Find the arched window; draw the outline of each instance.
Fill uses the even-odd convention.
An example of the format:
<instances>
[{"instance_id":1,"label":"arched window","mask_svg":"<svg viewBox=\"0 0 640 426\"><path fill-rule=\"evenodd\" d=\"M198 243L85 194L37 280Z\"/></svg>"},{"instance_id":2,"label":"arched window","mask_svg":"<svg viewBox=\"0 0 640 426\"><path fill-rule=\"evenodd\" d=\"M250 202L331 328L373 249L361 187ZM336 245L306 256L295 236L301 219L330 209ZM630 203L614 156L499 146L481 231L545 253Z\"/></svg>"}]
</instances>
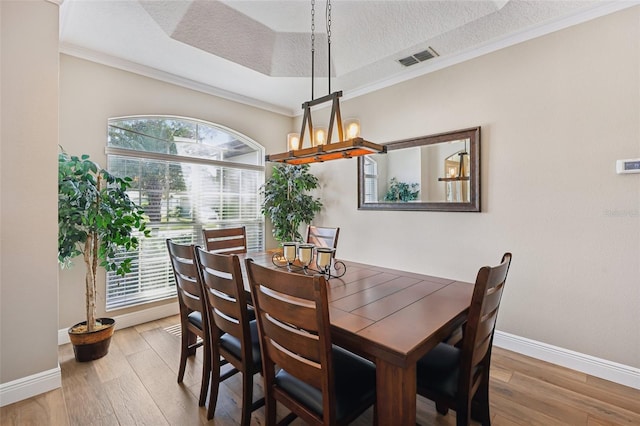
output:
<instances>
[{"instance_id":1,"label":"arched window","mask_svg":"<svg viewBox=\"0 0 640 426\"><path fill-rule=\"evenodd\" d=\"M128 195L144 208L152 234L150 238L143 238L138 251L122 254L132 258L134 266L132 272L123 277L107 272L106 308L112 309L130 306L175 296L175 284L165 242L168 237L179 243L202 245L202 229L246 226L248 250L262 250L264 246L264 218L261 212L260 186L264 183L264 148L246 137L225 127L193 119L161 116L136 116L110 119L108 123L108 141L107 148L108 168L114 175L131 177L134 183Z\"/></svg>"}]
</instances>

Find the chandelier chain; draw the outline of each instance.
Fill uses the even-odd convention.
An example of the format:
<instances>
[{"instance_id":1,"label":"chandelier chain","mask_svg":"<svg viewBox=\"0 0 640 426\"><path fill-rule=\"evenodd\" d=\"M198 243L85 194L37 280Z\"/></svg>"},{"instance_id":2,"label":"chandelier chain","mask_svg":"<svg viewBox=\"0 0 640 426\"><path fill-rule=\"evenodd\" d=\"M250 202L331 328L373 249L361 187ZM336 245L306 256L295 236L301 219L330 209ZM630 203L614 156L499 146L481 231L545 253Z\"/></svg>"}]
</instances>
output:
<instances>
[{"instance_id":1,"label":"chandelier chain","mask_svg":"<svg viewBox=\"0 0 640 426\"><path fill-rule=\"evenodd\" d=\"M311 48L313 52L315 48L315 0L311 0Z\"/></svg>"},{"instance_id":2,"label":"chandelier chain","mask_svg":"<svg viewBox=\"0 0 640 426\"><path fill-rule=\"evenodd\" d=\"M314 70L315 66L314 62L315 52L315 0L311 0L311 100L315 99L314 98Z\"/></svg>"},{"instance_id":3,"label":"chandelier chain","mask_svg":"<svg viewBox=\"0 0 640 426\"><path fill-rule=\"evenodd\" d=\"M331 0L327 0L326 7L326 20L327 40L328 56L327 54L328 61L327 59L328 73L328 93L331 94L331 8Z\"/></svg>"},{"instance_id":4,"label":"chandelier chain","mask_svg":"<svg viewBox=\"0 0 640 426\"><path fill-rule=\"evenodd\" d=\"M328 42L330 45L331 41L331 9L332 9L330 0L327 0L326 18L327 22L327 34Z\"/></svg>"}]
</instances>

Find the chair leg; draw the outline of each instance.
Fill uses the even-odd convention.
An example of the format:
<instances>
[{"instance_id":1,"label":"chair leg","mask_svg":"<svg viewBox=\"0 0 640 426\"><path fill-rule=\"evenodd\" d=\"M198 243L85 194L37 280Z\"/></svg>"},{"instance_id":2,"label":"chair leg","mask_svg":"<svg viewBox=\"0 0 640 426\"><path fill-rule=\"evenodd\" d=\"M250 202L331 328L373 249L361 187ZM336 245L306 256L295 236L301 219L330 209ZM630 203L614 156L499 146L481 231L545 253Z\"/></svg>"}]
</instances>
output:
<instances>
[{"instance_id":1,"label":"chair leg","mask_svg":"<svg viewBox=\"0 0 640 426\"><path fill-rule=\"evenodd\" d=\"M440 401L436 401L435 403L437 412L442 415L447 415L449 408L444 403Z\"/></svg>"},{"instance_id":2,"label":"chair leg","mask_svg":"<svg viewBox=\"0 0 640 426\"><path fill-rule=\"evenodd\" d=\"M177 382L182 383L186 367L186 362L188 357L189 345L189 336L187 336L191 333L187 330L183 329L181 335L181 343L180 362Z\"/></svg>"},{"instance_id":3,"label":"chair leg","mask_svg":"<svg viewBox=\"0 0 640 426\"><path fill-rule=\"evenodd\" d=\"M199 406L204 406L206 401L207 392L209 388L211 373L212 366L211 365L211 352L210 345L205 341L203 348L204 356L202 370L201 387L199 401Z\"/></svg>"},{"instance_id":4,"label":"chair leg","mask_svg":"<svg viewBox=\"0 0 640 426\"><path fill-rule=\"evenodd\" d=\"M374 403L373 408L373 424L374 426L378 426L379 422L378 421L378 408L377 403Z\"/></svg>"},{"instance_id":5,"label":"chair leg","mask_svg":"<svg viewBox=\"0 0 640 426\"><path fill-rule=\"evenodd\" d=\"M196 354L196 350L197 348L196 344L198 336L194 333L190 331L187 331L187 346L188 348L187 352L188 356L192 356Z\"/></svg>"},{"instance_id":6,"label":"chair leg","mask_svg":"<svg viewBox=\"0 0 640 426\"><path fill-rule=\"evenodd\" d=\"M272 397L268 397L265 395L265 413L266 425L273 426L277 424L277 415L276 400ZM265 393L268 391L265 388Z\"/></svg>"},{"instance_id":7,"label":"chair leg","mask_svg":"<svg viewBox=\"0 0 640 426\"><path fill-rule=\"evenodd\" d=\"M468 400L458 404L456 408L456 426L466 426L470 425L471 418L470 417L470 401Z\"/></svg>"},{"instance_id":8,"label":"chair leg","mask_svg":"<svg viewBox=\"0 0 640 426\"><path fill-rule=\"evenodd\" d=\"M247 371L242 371L243 379L243 390L242 409L241 426L249 426L251 418L253 394L253 375Z\"/></svg>"},{"instance_id":9,"label":"chair leg","mask_svg":"<svg viewBox=\"0 0 640 426\"><path fill-rule=\"evenodd\" d=\"M217 399L220 381L220 357L216 349L212 352L210 360L211 366L211 379L209 395L209 405L207 411L207 420L211 420L214 416L215 411L217 403Z\"/></svg>"},{"instance_id":10,"label":"chair leg","mask_svg":"<svg viewBox=\"0 0 640 426\"><path fill-rule=\"evenodd\" d=\"M480 385L472 401L471 408L471 418L479 422L484 426L490 426L490 415L489 392L489 379L487 376Z\"/></svg>"}]
</instances>

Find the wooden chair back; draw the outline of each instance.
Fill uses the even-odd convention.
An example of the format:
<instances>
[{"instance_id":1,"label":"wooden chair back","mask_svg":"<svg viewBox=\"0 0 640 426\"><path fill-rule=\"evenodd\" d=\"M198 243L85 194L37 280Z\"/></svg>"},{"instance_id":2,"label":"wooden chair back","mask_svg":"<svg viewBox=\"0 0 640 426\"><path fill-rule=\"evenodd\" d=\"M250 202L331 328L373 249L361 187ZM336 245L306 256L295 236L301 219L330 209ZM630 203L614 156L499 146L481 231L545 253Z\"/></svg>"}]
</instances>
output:
<instances>
[{"instance_id":1,"label":"wooden chair back","mask_svg":"<svg viewBox=\"0 0 640 426\"><path fill-rule=\"evenodd\" d=\"M213 253L197 248L197 261L202 280L205 296L205 304L211 319L212 332L226 333L237 338L242 343L243 351L243 359L250 359L251 343L249 327L248 298L244 286L239 259L236 255L224 255Z\"/></svg>"},{"instance_id":2,"label":"wooden chair back","mask_svg":"<svg viewBox=\"0 0 640 426\"><path fill-rule=\"evenodd\" d=\"M272 424L275 419L275 401L277 400L308 424L335 424L335 402L333 388L332 352L326 282L322 275L309 276L274 270L256 264L250 259L246 259L246 266L258 322L262 355L266 405L267 424ZM297 378L322 391L324 420L299 402L275 383L275 371L276 365Z\"/></svg>"},{"instance_id":3,"label":"wooden chair back","mask_svg":"<svg viewBox=\"0 0 640 426\"><path fill-rule=\"evenodd\" d=\"M200 405L204 405L206 394L209 382L209 328L207 314L197 267L194 256L195 245L186 245L174 243L170 238L166 242L176 283L176 288L180 311L181 335L181 356L177 382L182 382L186 366L187 357L195 354L195 350L200 346L204 346L204 360L200 398ZM197 337L201 337L201 341L197 341Z\"/></svg>"},{"instance_id":4,"label":"wooden chair back","mask_svg":"<svg viewBox=\"0 0 640 426\"><path fill-rule=\"evenodd\" d=\"M442 342L417 362L417 393L435 401L437 413L446 414L451 407L456 411L456 425L461 426L469 425L472 418L486 425L490 424L489 377L492 343L498 311L512 257L511 253L504 253L500 265L493 267L482 267L477 275L466 323L463 325L462 340L454 346Z\"/></svg>"},{"instance_id":5,"label":"wooden chair back","mask_svg":"<svg viewBox=\"0 0 640 426\"><path fill-rule=\"evenodd\" d=\"M169 239L166 241L175 278L178 298L181 308L184 308L186 315L194 311L204 312L204 301L202 298L202 293L198 278L197 266L194 260L194 245L184 245L175 243Z\"/></svg>"},{"instance_id":6,"label":"wooden chair back","mask_svg":"<svg viewBox=\"0 0 640 426\"><path fill-rule=\"evenodd\" d=\"M205 249L209 252L223 254L239 254L247 252L246 230L244 226L239 227L218 229L203 229L203 236Z\"/></svg>"},{"instance_id":7,"label":"wooden chair back","mask_svg":"<svg viewBox=\"0 0 640 426\"><path fill-rule=\"evenodd\" d=\"M217 401L219 383L239 372L243 374L242 425L249 425L252 411L264 403L264 398L253 404L253 376L262 368L260 358L254 352L259 355L257 335L253 344L248 306L249 298L245 289L238 255L229 255L212 253L196 247L196 260L203 288L205 303L210 323L212 356L212 383L210 388L209 405L207 413L207 419L213 418ZM220 355L235 368L221 376L220 371Z\"/></svg>"},{"instance_id":8,"label":"wooden chair back","mask_svg":"<svg viewBox=\"0 0 640 426\"><path fill-rule=\"evenodd\" d=\"M339 232L340 228L338 227L334 228L330 227L319 227L311 225L307 226L306 242L312 244L313 244L317 247L326 247L336 249L337 247ZM335 250L333 254L335 258Z\"/></svg>"},{"instance_id":9,"label":"wooden chair back","mask_svg":"<svg viewBox=\"0 0 640 426\"><path fill-rule=\"evenodd\" d=\"M467 322L464 328L464 336L462 342L461 369L459 390L468 390L472 396L478 388L485 373L488 379L492 343L498 311L512 257L511 253L504 253L500 265L493 267L484 266L478 272L468 316Z\"/></svg>"}]
</instances>

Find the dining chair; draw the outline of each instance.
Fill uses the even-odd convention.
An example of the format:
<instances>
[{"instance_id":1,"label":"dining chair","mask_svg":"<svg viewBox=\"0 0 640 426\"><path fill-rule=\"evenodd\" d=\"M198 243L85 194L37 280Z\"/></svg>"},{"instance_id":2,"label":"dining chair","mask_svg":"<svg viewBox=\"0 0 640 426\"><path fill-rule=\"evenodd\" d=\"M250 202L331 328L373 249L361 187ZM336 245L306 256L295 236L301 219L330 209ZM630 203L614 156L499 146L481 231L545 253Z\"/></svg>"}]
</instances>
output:
<instances>
[{"instance_id":1,"label":"dining chair","mask_svg":"<svg viewBox=\"0 0 640 426\"><path fill-rule=\"evenodd\" d=\"M246 230L244 226L239 227L218 229L203 229L203 233L204 245L207 251L215 253L226 254L239 254L247 252Z\"/></svg>"},{"instance_id":2,"label":"dining chair","mask_svg":"<svg viewBox=\"0 0 640 426\"><path fill-rule=\"evenodd\" d=\"M347 424L375 403L376 370L373 363L332 344L331 339L326 279L320 275L310 276L275 270L258 265L251 259L246 259L246 268L257 317L262 355L265 399L265 416L267 425L276 425L276 400L292 412L280 422L286 424L297 417L310 425L326 425Z\"/></svg>"},{"instance_id":3,"label":"dining chair","mask_svg":"<svg viewBox=\"0 0 640 426\"><path fill-rule=\"evenodd\" d=\"M417 362L417 393L435 402L437 412L445 416L450 408L456 411L456 425L468 425L472 416L484 425L490 425L489 400L489 374L493 336L500 302L512 257L511 253L505 253L500 264L494 267L482 266L477 275L467 319L463 329L462 341L455 346L445 343L440 343Z\"/></svg>"},{"instance_id":4,"label":"dining chair","mask_svg":"<svg viewBox=\"0 0 640 426\"><path fill-rule=\"evenodd\" d=\"M244 288L242 273L238 256L210 253L198 247L196 251L196 261L200 275L210 325L211 351L211 381L207 419L213 418L216 407L219 383L241 371L243 378L242 407L241 425L245 426L250 424L252 411L264 405L264 397L253 403L253 376L261 371L262 363L256 322L249 313L247 306L249 296ZM221 363L220 356L235 367L222 375L220 373Z\"/></svg>"},{"instance_id":5,"label":"dining chair","mask_svg":"<svg viewBox=\"0 0 640 426\"><path fill-rule=\"evenodd\" d=\"M209 358L210 354L209 345L210 338L205 303L203 296L197 268L194 258L194 245L185 245L174 243L170 238L166 242L175 279L180 311L181 341L180 362L177 383L182 383L186 367L187 358L195 354L197 348L203 346L204 356L199 404L202 407L205 403L206 393L209 383L211 362Z\"/></svg>"},{"instance_id":6,"label":"dining chair","mask_svg":"<svg viewBox=\"0 0 640 426\"><path fill-rule=\"evenodd\" d=\"M330 227L319 227L311 225L308 225L306 235L306 242L312 244L313 244L317 247L326 247L336 249L337 245L340 228L338 227L334 228ZM333 255L335 258L335 250Z\"/></svg>"}]
</instances>

